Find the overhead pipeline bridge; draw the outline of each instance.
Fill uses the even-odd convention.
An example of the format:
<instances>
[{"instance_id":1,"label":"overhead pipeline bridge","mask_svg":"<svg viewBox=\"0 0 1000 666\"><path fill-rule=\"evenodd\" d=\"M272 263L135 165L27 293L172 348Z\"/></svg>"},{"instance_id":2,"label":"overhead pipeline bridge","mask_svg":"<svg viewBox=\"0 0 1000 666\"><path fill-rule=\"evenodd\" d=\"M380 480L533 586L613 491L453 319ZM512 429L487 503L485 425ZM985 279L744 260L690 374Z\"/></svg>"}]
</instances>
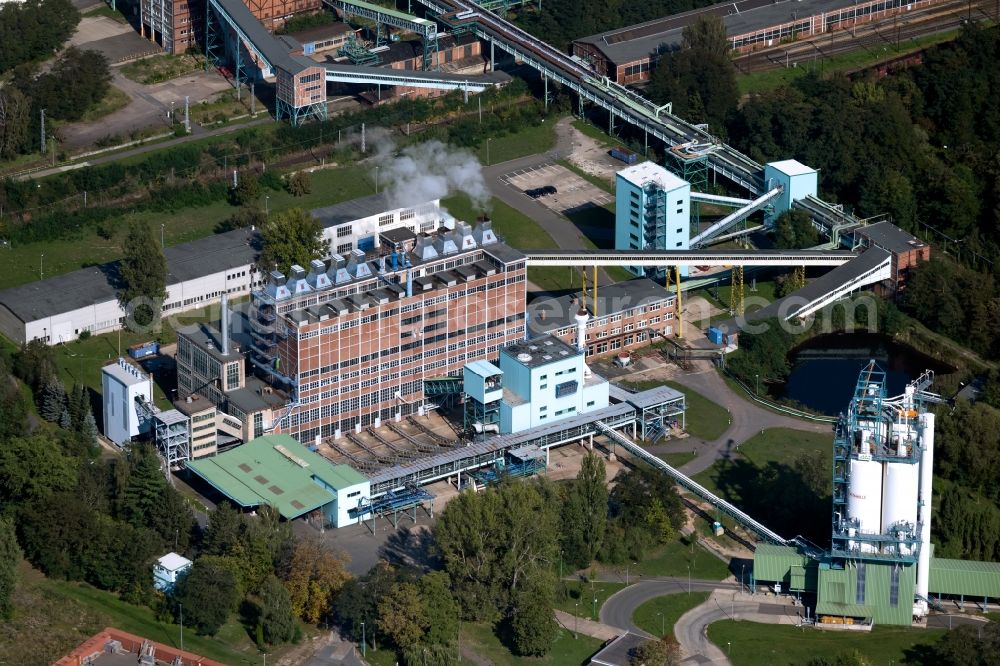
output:
<instances>
[{"instance_id":1,"label":"overhead pipeline bridge","mask_svg":"<svg viewBox=\"0 0 1000 666\"><path fill-rule=\"evenodd\" d=\"M327 100L324 82L414 87L447 90L462 90L466 95L509 82L509 76L499 72L477 75L460 75L442 72L395 70L386 68L334 63L318 63L295 52L302 47L288 37L276 37L267 31L242 0L208 0L206 7L205 39L206 67L221 62L226 54L231 54L237 83L249 82L248 67L253 66L276 76L276 116L290 118L294 124L307 117L326 118ZM403 26L437 42L437 28L432 22L396 12L390 17L388 11L374 12L375 5L341 2L351 6L351 13L373 12L388 24ZM425 54L425 63L430 58Z\"/></svg>"},{"instance_id":2,"label":"overhead pipeline bridge","mask_svg":"<svg viewBox=\"0 0 1000 666\"><path fill-rule=\"evenodd\" d=\"M729 502L721 498L651 453L603 422L599 421L595 425L599 431L631 454L674 479L679 485L700 497L734 519L741 525L767 540L782 545L791 545L795 541L785 539Z\"/></svg>"},{"instance_id":3,"label":"overhead pipeline bridge","mask_svg":"<svg viewBox=\"0 0 1000 666\"><path fill-rule=\"evenodd\" d=\"M547 90L549 80L559 83L578 94L580 106L587 101L608 111L612 127L616 117L641 129L648 138L652 136L670 146L696 141L710 143L715 147L707 153L708 166L715 172L751 192L756 197L765 192L761 177L763 166L731 147L718 141L703 128L687 122L623 86L604 78L599 78L589 67L469 0L417 0L435 13L440 21L455 28L463 27L471 30L480 38L508 53L541 73Z\"/></svg>"},{"instance_id":4,"label":"overhead pipeline bridge","mask_svg":"<svg viewBox=\"0 0 1000 666\"><path fill-rule=\"evenodd\" d=\"M859 256L852 251L793 250L572 250L533 250L524 252L528 267L570 266L619 266L623 267L702 266L840 266L848 263Z\"/></svg>"},{"instance_id":5,"label":"overhead pipeline bridge","mask_svg":"<svg viewBox=\"0 0 1000 666\"><path fill-rule=\"evenodd\" d=\"M690 239L690 245L697 247L714 238L731 227L745 220L751 215L763 208L782 193L784 188L780 186L770 190L713 224L709 228Z\"/></svg>"}]
</instances>

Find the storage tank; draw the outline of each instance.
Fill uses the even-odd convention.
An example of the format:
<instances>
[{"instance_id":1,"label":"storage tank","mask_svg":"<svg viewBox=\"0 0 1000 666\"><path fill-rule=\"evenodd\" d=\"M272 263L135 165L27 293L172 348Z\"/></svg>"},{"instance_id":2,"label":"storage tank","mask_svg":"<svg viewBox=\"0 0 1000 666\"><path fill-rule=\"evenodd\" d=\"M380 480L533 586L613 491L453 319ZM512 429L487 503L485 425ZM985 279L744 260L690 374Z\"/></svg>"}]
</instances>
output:
<instances>
[{"instance_id":1,"label":"storage tank","mask_svg":"<svg viewBox=\"0 0 1000 666\"><path fill-rule=\"evenodd\" d=\"M878 462L852 459L849 465L848 512L850 518L858 521L858 528L861 533L878 534L881 530L882 478L882 464ZM876 548L869 544L859 544L862 551L873 552Z\"/></svg>"},{"instance_id":2,"label":"storage tank","mask_svg":"<svg viewBox=\"0 0 1000 666\"><path fill-rule=\"evenodd\" d=\"M883 533L889 534L894 532L889 528L904 522L915 528L919 503L919 466L915 464L889 462L885 466L883 493L882 520L881 525ZM901 554L909 554L911 548L905 545L901 549Z\"/></svg>"}]
</instances>

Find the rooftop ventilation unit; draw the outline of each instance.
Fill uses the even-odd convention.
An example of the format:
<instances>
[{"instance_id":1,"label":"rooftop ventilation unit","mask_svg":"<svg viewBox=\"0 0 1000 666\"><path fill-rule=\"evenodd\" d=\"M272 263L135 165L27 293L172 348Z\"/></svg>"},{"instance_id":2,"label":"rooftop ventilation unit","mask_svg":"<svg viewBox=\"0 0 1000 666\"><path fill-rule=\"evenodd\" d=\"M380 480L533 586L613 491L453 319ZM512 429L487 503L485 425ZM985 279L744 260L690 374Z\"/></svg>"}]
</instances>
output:
<instances>
[{"instance_id":1,"label":"rooftop ventilation unit","mask_svg":"<svg viewBox=\"0 0 1000 666\"><path fill-rule=\"evenodd\" d=\"M326 264L321 260L315 259L310 262L310 271L305 280L313 290L320 290L329 288L333 284L326 272Z\"/></svg>"},{"instance_id":2,"label":"rooftop ventilation unit","mask_svg":"<svg viewBox=\"0 0 1000 666\"><path fill-rule=\"evenodd\" d=\"M310 292L312 289L306 280L306 274L304 268L298 265L292 265L290 270L291 274L287 285L290 292L294 295L298 295Z\"/></svg>"},{"instance_id":3,"label":"rooftop ventilation unit","mask_svg":"<svg viewBox=\"0 0 1000 666\"><path fill-rule=\"evenodd\" d=\"M458 248L451 234L447 229L442 227L439 231L436 239L434 243L434 247L439 255L445 255L457 253Z\"/></svg>"},{"instance_id":4,"label":"rooftop ventilation unit","mask_svg":"<svg viewBox=\"0 0 1000 666\"><path fill-rule=\"evenodd\" d=\"M346 261L342 255L334 254L331 259L331 266L330 271L333 275L333 282L338 285L350 282L352 278L346 267Z\"/></svg>"},{"instance_id":5,"label":"rooftop ventilation unit","mask_svg":"<svg viewBox=\"0 0 1000 666\"><path fill-rule=\"evenodd\" d=\"M356 264L355 269L351 271L354 276L359 279L372 277L372 273L368 264L364 261L365 255L363 251L355 249L356 250L352 250L352 260Z\"/></svg>"},{"instance_id":6,"label":"rooftop ventilation unit","mask_svg":"<svg viewBox=\"0 0 1000 666\"><path fill-rule=\"evenodd\" d=\"M265 291L268 295L276 301L284 300L291 297L291 293L287 286L287 280L284 274L278 271L272 271L267 285Z\"/></svg>"},{"instance_id":7,"label":"rooftop ventilation unit","mask_svg":"<svg viewBox=\"0 0 1000 666\"><path fill-rule=\"evenodd\" d=\"M435 248L430 238L426 236L421 236L417 241L416 245L414 248L413 253L420 261L428 261L439 256L438 252Z\"/></svg>"},{"instance_id":8,"label":"rooftop ventilation unit","mask_svg":"<svg viewBox=\"0 0 1000 666\"><path fill-rule=\"evenodd\" d=\"M492 229L492 222L487 216L482 216L473 231L473 237L478 244L483 246L499 242Z\"/></svg>"}]
</instances>

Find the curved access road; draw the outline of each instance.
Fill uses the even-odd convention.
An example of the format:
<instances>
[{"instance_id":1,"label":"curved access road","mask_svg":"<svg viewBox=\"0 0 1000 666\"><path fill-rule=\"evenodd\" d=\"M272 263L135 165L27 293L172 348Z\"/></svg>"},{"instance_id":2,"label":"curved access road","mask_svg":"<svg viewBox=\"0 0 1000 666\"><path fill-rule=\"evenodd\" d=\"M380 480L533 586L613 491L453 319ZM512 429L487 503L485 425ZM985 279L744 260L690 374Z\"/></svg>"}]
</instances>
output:
<instances>
[{"instance_id":1,"label":"curved access road","mask_svg":"<svg viewBox=\"0 0 1000 666\"><path fill-rule=\"evenodd\" d=\"M727 457L737 450L739 445L747 441L765 429L784 428L814 432L829 433L832 441L832 424L814 422L776 413L760 407L732 390L709 362L697 361L693 372L680 373L673 377L674 381L697 392L729 412L730 425L719 438L710 441L692 437L646 448L654 454L664 452L696 449L696 457L679 468L682 473L692 476L709 468L715 461Z\"/></svg>"},{"instance_id":2,"label":"curved access road","mask_svg":"<svg viewBox=\"0 0 1000 666\"><path fill-rule=\"evenodd\" d=\"M686 594L689 589L689 580L685 577L659 577L657 578L644 578L640 581L613 594L605 601L600 611L600 619L601 623L621 628L640 635L649 636L649 634L633 623L633 615L639 606L658 597L674 594ZM690 583L690 591L739 590L738 582L716 581L693 579Z\"/></svg>"}]
</instances>

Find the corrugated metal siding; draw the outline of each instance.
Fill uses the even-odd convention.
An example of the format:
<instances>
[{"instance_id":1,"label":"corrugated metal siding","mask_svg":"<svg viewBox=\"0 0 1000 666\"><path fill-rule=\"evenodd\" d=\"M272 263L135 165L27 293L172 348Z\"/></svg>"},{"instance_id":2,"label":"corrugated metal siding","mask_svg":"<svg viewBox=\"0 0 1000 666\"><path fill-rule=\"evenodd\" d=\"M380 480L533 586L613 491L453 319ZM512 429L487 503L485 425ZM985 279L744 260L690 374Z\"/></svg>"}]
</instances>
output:
<instances>
[{"instance_id":1,"label":"corrugated metal siding","mask_svg":"<svg viewBox=\"0 0 1000 666\"><path fill-rule=\"evenodd\" d=\"M976 598L988 597L993 598L1000 598L1000 563L931 558L929 592L936 595L963 595Z\"/></svg>"},{"instance_id":2,"label":"corrugated metal siding","mask_svg":"<svg viewBox=\"0 0 1000 666\"><path fill-rule=\"evenodd\" d=\"M810 560L793 547L770 544L758 544L754 554L754 575L757 581L768 581L788 583L793 567L804 568L810 566Z\"/></svg>"},{"instance_id":3,"label":"corrugated metal siding","mask_svg":"<svg viewBox=\"0 0 1000 666\"><path fill-rule=\"evenodd\" d=\"M857 595L859 569L852 565L844 569L832 569L824 567L819 569L817 614L872 618L877 624L910 625L912 621L912 610L915 581L915 565L901 566L899 572L899 583L896 606L891 605L890 595L893 564L866 563L865 568L865 580L864 599L859 602Z\"/></svg>"}]
</instances>

